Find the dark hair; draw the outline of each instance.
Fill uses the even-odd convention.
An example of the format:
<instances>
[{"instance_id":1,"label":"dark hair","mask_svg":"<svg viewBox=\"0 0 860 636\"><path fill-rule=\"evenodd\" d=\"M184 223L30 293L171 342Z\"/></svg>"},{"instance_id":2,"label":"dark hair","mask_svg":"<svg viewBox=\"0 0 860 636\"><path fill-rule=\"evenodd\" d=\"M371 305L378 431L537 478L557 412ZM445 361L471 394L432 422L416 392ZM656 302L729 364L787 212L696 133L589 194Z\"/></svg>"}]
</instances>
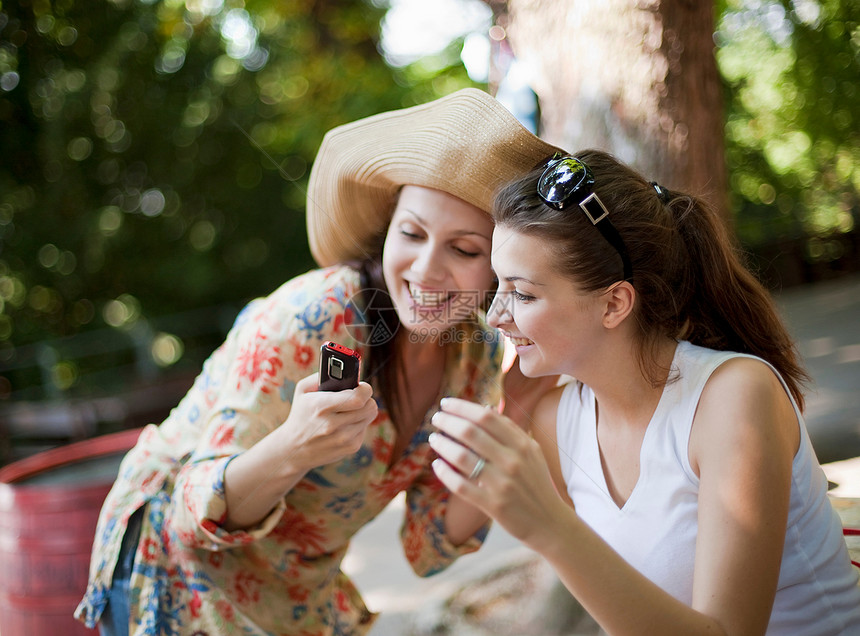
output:
<instances>
[{"instance_id":1,"label":"dark hair","mask_svg":"<svg viewBox=\"0 0 860 636\"><path fill-rule=\"evenodd\" d=\"M363 361L363 373L364 379L374 385L397 431L401 433L400 402L398 398L397 379L400 374L401 357L397 355L396 340L394 336L400 328L399 318L388 293L379 294L378 290L388 291L384 280L380 245L375 256L367 258L354 266L359 270L362 289L361 300L365 318L371 330L367 335L370 346L369 356ZM374 341L372 336L373 332L391 335Z\"/></svg>"},{"instance_id":2,"label":"dark hair","mask_svg":"<svg viewBox=\"0 0 860 636\"><path fill-rule=\"evenodd\" d=\"M690 195L666 190L664 197L642 176L604 151L586 150L575 155L592 170L595 180L594 190L610 212L610 218L624 241L632 266L632 283L638 295L633 314L637 327L639 365L645 376L654 383L660 375L655 359L656 347L663 337L682 339L707 348L753 354L774 365L802 410L804 403L801 387L809 378L800 363L796 347L769 294L745 266L724 222L707 203ZM560 270L575 280L584 291L599 291L623 279L622 261L617 252L583 214L577 214L578 206L558 211L544 204L535 191L545 163L498 192L492 212L496 223L523 233L548 239Z\"/></svg>"}]
</instances>

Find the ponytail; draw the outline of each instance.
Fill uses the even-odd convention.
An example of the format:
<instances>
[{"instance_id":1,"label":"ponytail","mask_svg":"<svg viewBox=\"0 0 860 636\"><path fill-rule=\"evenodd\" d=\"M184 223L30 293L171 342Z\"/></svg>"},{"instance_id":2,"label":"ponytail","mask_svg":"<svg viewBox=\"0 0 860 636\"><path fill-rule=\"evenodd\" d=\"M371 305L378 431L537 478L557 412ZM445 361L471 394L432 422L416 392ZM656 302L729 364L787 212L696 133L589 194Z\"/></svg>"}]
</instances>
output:
<instances>
[{"instance_id":1,"label":"ponytail","mask_svg":"<svg viewBox=\"0 0 860 636\"><path fill-rule=\"evenodd\" d=\"M679 233L688 250L692 290L685 308L685 329L681 337L699 346L752 354L772 364L784 379L790 392L802 410L805 405L801 387L810 380L799 360L797 349L769 293L744 265L741 253L735 246L725 225L712 208L692 197L670 194L670 201L666 204L676 221Z\"/></svg>"}]
</instances>

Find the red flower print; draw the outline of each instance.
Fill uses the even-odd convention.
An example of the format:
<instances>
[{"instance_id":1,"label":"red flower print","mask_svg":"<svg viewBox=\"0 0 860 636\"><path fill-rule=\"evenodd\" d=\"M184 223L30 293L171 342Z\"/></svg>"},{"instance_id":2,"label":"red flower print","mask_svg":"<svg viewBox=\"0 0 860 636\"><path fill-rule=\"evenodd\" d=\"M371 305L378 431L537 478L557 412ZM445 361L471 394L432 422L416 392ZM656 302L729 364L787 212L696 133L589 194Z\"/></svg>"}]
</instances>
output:
<instances>
[{"instance_id":1,"label":"red flower print","mask_svg":"<svg viewBox=\"0 0 860 636\"><path fill-rule=\"evenodd\" d=\"M312 548L315 552L322 553L326 551L323 543L326 538L322 522L313 523L307 520L303 514L288 508L284 513L280 523L272 533L278 540L294 543L300 551L305 552Z\"/></svg>"},{"instance_id":2,"label":"red flower print","mask_svg":"<svg viewBox=\"0 0 860 636\"><path fill-rule=\"evenodd\" d=\"M313 351L310 347L303 345L296 345L293 360L299 367L304 368L308 367L313 357Z\"/></svg>"},{"instance_id":3,"label":"red flower print","mask_svg":"<svg viewBox=\"0 0 860 636\"><path fill-rule=\"evenodd\" d=\"M413 479L408 474L404 474L407 466L402 463L396 466L381 483L371 485L375 493L384 500L389 500L393 498L400 492L408 487Z\"/></svg>"},{"instance_id":4,"label":"red flower print","mask_svg":"<svg viewBox=\"0 0 860 636\"><path fill-rule=\"evenodd\" d=\"M184 545L194 545L195 541L195 536L193 531L178 531L176 533L180 543Z\"/></svg>"},{"instance_id":5,"label":"red flower print","mask_svg":"<svg viewBox=\"0 0 860 636\"><path fill-rule=\"evenodd\" d=\"M212 443L215 448L219 448L231 444L234 440L235 428L231 425L225 424L221 424L216 430L213 436Z\"/></svg>"},{"instance_id":6,"label":"red flower print","mask_svg":"<svg viewBox=\"0 0 860 636\"><path fill-rule=\"evenodd\" d=\"M378 437L373 440L372 446L374 458L375 458L379 461L386 461L390 458L392 451L392 443L380 437Z\"/></svg>"},{"instance_id":7,"label":"red flower print","mask_svg":"<svg viewBox=\"0 0 860 636\"><path fill-rule=\"evenodd\" d=\"M413 524L409 524L408 529L404 532L403 539L403 547L405 556L409 562L417 562L421 554L424 543L423 533L416 530Z\"/></svg>"},{"instance_id":8,"label":"red flower print","mask_svg":"<svg viewBox=\"0 0 860 636\"><path fill-rule=\"evenodd\" d=\"M238 602L242 604L246 604L250 602L258 602L260 598L260 586L263 580L247 570L239 571L234 580L234 590Z\"/></svg>"},{"instance_id":9,"label":"red flower print","mask_svg":"<svg viewBox=\"0 0 860 636\"><path fill-rule=\"evenodd\" d=\"M153 540L147 537L142 543L142 550L144 559L149 562L153 561L157 558L158 554L158 544Z\"/></svg>"},{"instance_id":10,"label":"red flower print","mask_svg":"<svg viewBox=\"0 0 860 636\"><path fill-rule=\"evenodd\" d=\"M202 603L198 592L194 589L192 599L189 603L189 608L193 617L197 619L200 615L200 610Z\"/></svg>"},{"instance_id":11,"label":"red flower print","mask_svg":"<svg viewBox=\"0 0 860 636\"><path fill-rule=\"evenodd\" d=\"M402 465L403 467L403 471L408 477L408 474L417 472L422 469L422 465L415 460L414 456L409 456L403 459Z\"/></svg>"},{"instance_id":12,"label":"red flower print","mask_svg":"<svg viewBox=\"0 0 860 636\"><path fill-rule=\"evenodd\" d=\"M220 600L215 603L216 610L221 616L225 621L229 622L233 621L234 617L234 608L228 601L224 600Z\"/></svg>"},{"instance_id":13,"label":"red flower print","mask_svg":"<svg viewBox=\"0 0 860 636\"><path fill-rule=\"evenodd\" d=\"M219 552L210 552L208 560L210 565L217 569L218 569L222 566L224 559L223 553Z\"/></svg>"},{"instance_id":14,"label":"red flower print","mask_svg":"<svg viewBox=\"0 0 860 636\"><path fill-rule=\"evenodd\" d=\"M280 347L267 345L267 337L258 331L253 341L245 345L237 356L238 372L239 380L236 388L241 388L242 379L245 378L255 385L261 379L270 381L284 364L280 358ZM269 392L270 387L264 386L260 389L265 393Z\"/></svg>"},{"instance_id":15,"label":"red flower print","mask_svg":"<svg viewBox=\"0 0 860 636\"><path fill-rule=\"evenodd\" d=\"M339 333L344 325L349 326L354 325L354 312L351 306L347 305L344 309L343 313L336 316L334 320L333 329L334 333Z\"/></svg>"},{"instance_id":16,"label":"red flower print","mask_svg":"<svg viewBox=\"0 0 860 636\"><path fill-rule=\"evenodd\" d=\"M309 598L310 594L309 590L305 587L300 585L292 585L288 587L288 594L290 599L298 603L303 603Z\"/></svg>"},{"instance_id":17,"label":"red flower print","mask_svg":"<svg viewBox=\"0 0 860 636\"><path fill-rule=\"evenodd\" d=\"M338 590L336 594L336 603L339 611L344 612L348 612L350 608L349 606L348 599L346 595L342 590Z\"/></svg>"},{"instance_id":18,"label":"red flower print","mask_svg":"<svg viewBox=\"0 0 860 636\"><path fill-rule=\"evenodd\" d=\"M207 518L202 520L201 524L202 528L208 532L215 535L218 529L218 525L212 520Z\"/></svg>"}]
</instances>

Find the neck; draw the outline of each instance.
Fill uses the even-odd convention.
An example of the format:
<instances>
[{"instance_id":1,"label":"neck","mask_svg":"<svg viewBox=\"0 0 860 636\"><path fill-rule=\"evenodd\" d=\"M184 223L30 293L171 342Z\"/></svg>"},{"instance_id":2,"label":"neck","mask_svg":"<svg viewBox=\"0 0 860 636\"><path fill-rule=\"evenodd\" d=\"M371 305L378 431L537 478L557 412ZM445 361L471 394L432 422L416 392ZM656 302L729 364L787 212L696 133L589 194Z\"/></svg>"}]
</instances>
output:
<instances>
[{"instance_id":1,"label":"neck","mask_svg":"<svg viewBox=\"0 0 860 636\"><path fill-rule=\"evenodd\" d=\"M396 342L397 374L395 380L398 397L397 407L391 411L398 433L398 444L392 457L398 458L406 444L423 420L425 414L439 397L446 364L446 347L440 345L438 341L414 342L410 339L408 333L400 333Z\"/></svg>"},{"instance_id":2,"label":"neck","mask_svg":"<svg viewBox=\"0 0 860 636\"><path fill-rule=\"evenodd\" d=\"M602 371L594 378L594 382L587 382L594 392L603 419L621 423L625 422L635 426L643 425L647 426L662 395L665 384L669 377L670 369L677 343L673 340L667 338L658 348L655 359L655 370L659 373L654 382L643 374L635 349L629 347L620 355L607 356Z\"/></svg>"}]
</instances>

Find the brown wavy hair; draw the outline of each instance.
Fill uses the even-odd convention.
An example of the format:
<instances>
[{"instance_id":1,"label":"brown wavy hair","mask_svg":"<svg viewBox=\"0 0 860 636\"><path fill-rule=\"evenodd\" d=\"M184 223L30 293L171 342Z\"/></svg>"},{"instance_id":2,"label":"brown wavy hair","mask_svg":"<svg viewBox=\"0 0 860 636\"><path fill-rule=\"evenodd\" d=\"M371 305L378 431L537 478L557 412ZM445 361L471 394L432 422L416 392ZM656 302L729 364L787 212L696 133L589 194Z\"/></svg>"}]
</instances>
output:
<instances>
[{"instance_id":1,"label":"brown wavy hair","mask_svg":"<svg viewBox=\"0 0 860 636\"><path fill-rule=\"evenodd\" d=\"M575 155L594 172L596 192L609 211L611 220L626 245L632 267L632 282L638 296L632 313L638 327L636 334L639 363L645 377L657 384L661 375L654 352L663 337L685 340L707 348L751 354L766 360L777 369L800 408L804 406L802 388L810 379L801 365L797 349L769 293L747 267L724 222L712 207L692 195L667 190L663 198L645 178L606 152L587 149ZM493 209L494 222L520 232L542 238L553 248L557 266L586 292L601 290L623 279L622 259L608 242L577 207L558 211L544 204L536 192L538 180L546 163L508 185L497 194Z\"/></svg>"}]
</instances>

